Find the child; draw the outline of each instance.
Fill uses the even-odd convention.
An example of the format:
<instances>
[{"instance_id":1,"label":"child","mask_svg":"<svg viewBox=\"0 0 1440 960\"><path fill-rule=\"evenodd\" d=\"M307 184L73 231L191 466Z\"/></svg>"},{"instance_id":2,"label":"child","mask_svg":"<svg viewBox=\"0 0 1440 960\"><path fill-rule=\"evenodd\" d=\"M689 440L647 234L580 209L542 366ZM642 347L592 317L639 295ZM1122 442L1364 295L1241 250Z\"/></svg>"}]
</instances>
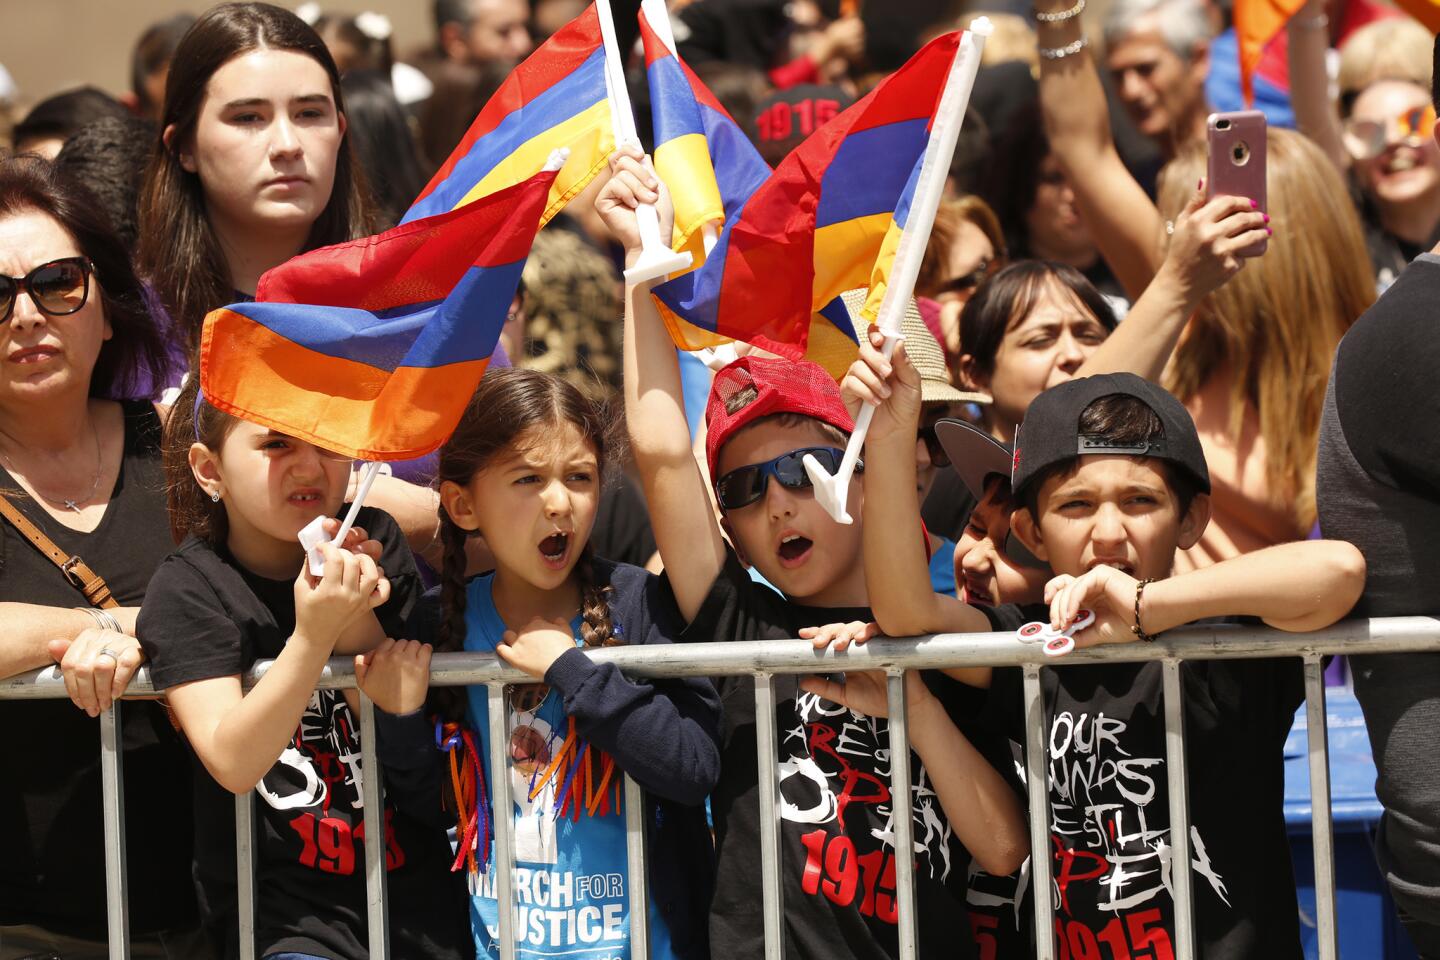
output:
<instances>
[{"instance_id":1,"label":"child","mask_svg":"<svg viewBox=\"0 0 1440 960\"><path fill-rule=\"evenodd\" d=\"M664 644L680 629L657 578L636 567L594 559L589 543L600 495L610 428L605 412L562 378L521 368L487 373L438 459L445 563L436 622L423 631L435 637L435 649L492 652L538 681L508 690L510 776L504 785L490 780L487 687L471 686L457 704L432 693L445 718L478 732L474 762L460 778L476 784L461 818L458 866L472 863L470 917L479 956L499 956L498 916L489 825L496 796L510 796L516 855L517 949L526 957L628 958L630 942L622 772L634 777L647 791L651 958L708 958L705 924L713 865L712 846L702 804L718 778L720 702L708 680L631 680L613 666L594 664L583 650L620 644ZM423 714L430 649L409 645L384 649L358 663L363 688L388 715L382 731L384 766L414 783L412 794L440 812L441 755L434 750L434 728ZM495 572L465 581L466 538L483 535L495 558Z\"/></svg>"},{"instance_id":2,"label":"child","mask_svg":"<svg viewBox=\"0 0 1440 960\"><path fill-rule=\"evenodd\" d=\"M343 549L326 545L324 576L310 575L296 535L317 513L332 516L341 508L352 464L313 445L226 415L204 401L192 376L167 423L164 457L172 527L185 541L154 573L137 626L152 673L205 772L195 776L195 873L206 926L228 956L236 957L234 798L256 788L256 940L260 957L278 954L364 960L368 957L360 743L352 696L314 688L331 654L368 650L388 634L397 636L420 591L413 560L394 521L376 509L364 508ZM398 958L460 958L469 955L463 924L443 919L460 916L461 892L448 876L446 835L386 808L392 955ZM254 688L244 691L239 678L259 659L275 660Z\"/></svg>"},{"instance_id":3,"label":"child","mask_svg":"<svg viewBox=\"0 0 1440 960\"><path fill-rule=\"evenodd\" d=\"M706 459L723 519L718 525L710 506L711 492L691 453L675 351L645 287L627 289L625 359L626 420L668 581L687 625L682 641L783 639L835 621L872 621L860 555L861 527L836 524L814 500L801 460L808 451L834 470L853 425L834 382L818 365L744 357L717 374L707 406ZM796 957L883 957L897 954L888 723L860 713L884 714L883 690L869 676L849 686L809 679L801 690L781 678L778 709L782 880L787 952ZM920 955L970 957L963 898L966 867L972 855L996 872L1009 873L1023 860L1026 842L1023 817L1014 791L954 724L935 696L911 675L911 745L921 760L913 765L915 862ZM760 823L753 687L750 677L724 681L723 777L712 799L718 839L718 875L709 931L715 957L762 957L760 832L773 826ZM613 176L596 205L632 262L640 251L633 206L658 202L663 220L670 212L652 168L629 148L612 161ZM752 583L743 567L752 563L784 596ZM858 475L851 488L850 512L859 514L862 484ZM913 472L916 429L912 424L906 458ZM911 526L917 550L922 547L918 521Z\"/></svg>"},{"instance_id":4,"label":"child","mask_svg":"<svg viewBox=\"0 0 1440 960\"><path fill-rule=\"evenodd\" d=\"M1287 543L1178 577L1169 576L1176 551L1194 544L1208 521L1208 473L1193 423L1179 402L1160 388L1127 373L1071 380L1038 396L1023 419L1014 460L1014 533L1059 575L1045 587L1046 607L978 609L923 590L923 557L906 534L916 515L909 438L918 410L918 380L899 348L892 368L874 348L884 341L874 334L846 383L867 401L885 393L867 444L867 560L879 626L892 635L1013 629L1038 617L1066 627L1083 607L1096 611L1096 624L1076 636L1078 645L1145 640L1180 624L1221 616L1258 617L1279 630L1310 631L1330 624L1349 611L1364 584L1364 560L1350 544L1322 541ZM1141 950L1174 953L1167 836L1169 823L1160 663L1077 665L1043 672L1056 901L1055 928L1072 955L1118 957ZM1201 957L1249 958L1300 957L1295 895L1282 810L1284 741L1304 689L1293 659L1189 662L1184 671L1195 903ZM994 672L991 700L1020 743L1018 670Z\"/></svg>"},{"instance_id":5,"label":"child","mask_svg":"<svg viewBox=\"0 0 1440 960\"><path fill-rule=\"evenodd\" d=\"M1013 509L1010 482L1012 451L975 426L959 420L940 420L935 426L935 434L945 451L947 459L976 503L953 550L954 574L960 600L976 607L1039 601L1050 575L1049 567L1029 554L1011 533L1010 520Z\"/></svg>"}]
</instances>

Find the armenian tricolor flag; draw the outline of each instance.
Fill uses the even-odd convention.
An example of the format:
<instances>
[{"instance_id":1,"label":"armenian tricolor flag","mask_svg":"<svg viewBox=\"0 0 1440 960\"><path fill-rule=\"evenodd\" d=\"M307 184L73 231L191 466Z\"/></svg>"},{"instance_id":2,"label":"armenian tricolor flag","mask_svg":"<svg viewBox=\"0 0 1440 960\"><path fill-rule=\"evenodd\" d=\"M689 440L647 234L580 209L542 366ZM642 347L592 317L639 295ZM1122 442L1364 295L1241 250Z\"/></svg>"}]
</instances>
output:
<instances>
[{"instance_id":1,"label":"armenian tricolor flag","mask_svg":"<svg viewBox=\"0 0 1440 960\"><path fill-rule=\"evenodd\" d=\"M449 213L403 225L381 234L301 255L262 277L256 302L231 304L207 315L201 339L201 386L208 401L221 410L361 460L411 459L437 449L452 431L489 362L557 175L554 168Z\"/></svg>"},{"instance_id":2,"label":"armenian tricolor flag","mask_svg":"<svg viewBox=\"0 0 1440 960\"><path fill-rule=\"evenodd\" d=\"M814 317L846 290L873 285L873 275L884 276L897 238L950 68L959 46L959 32L935 39L863 99L826 124L792 152L726 224L706 263L699 269L655 287L654 293L663 310L709 334L741 340L789 358L805 357ZM844 332L849 325L842 305L828 326Z\"/></svg>"},{"instance_id":3,"label":"armenian tricolor flag","mask_svg":"<svg viewBox=\"0 0 1440 960\"><path fill-rule=\"evenodd\" d=\"M527 180L556 149L570 149L570 159L557 177L540 223L544 224L585 188L604 167L615 147L605 76L605 55L597 11L593 3L580 16L557 32L510 73L494 96L487 102L459 144L403 217L402 224L449 211L477 198Z\"/></svg>"},{"instance_id":4,"label":"armenian tricolor flag","mask_svg":"<svg viewBox=\"0 0 1440 960\"><path fill-rule=\"evenodd\" d=\"M639 21L644 50L654 132L654 166L669 190L675 209L675 250L690 250L697 268L705 259L700 229L709 222L720 228L764 182L772 172L751 142L711 92L667 44L647 18L646 4L640 8ZM663 1L656 15L665 17Z\"/></svg>"}]
</instances>

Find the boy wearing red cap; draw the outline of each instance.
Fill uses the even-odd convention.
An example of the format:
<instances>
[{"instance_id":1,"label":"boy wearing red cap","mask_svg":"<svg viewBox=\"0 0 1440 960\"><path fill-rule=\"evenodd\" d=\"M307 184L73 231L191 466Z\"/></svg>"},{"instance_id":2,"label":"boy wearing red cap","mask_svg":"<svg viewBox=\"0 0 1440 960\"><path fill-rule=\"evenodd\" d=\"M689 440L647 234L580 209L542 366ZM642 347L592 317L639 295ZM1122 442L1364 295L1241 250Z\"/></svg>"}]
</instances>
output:
<instances>
[{"instance_id":1,"label":"boy wearing red cap","mask_svg":"<svg viewBox=\"0 0 1440 960\"><path fill-rule=\"evenodd\" d=\"M675 350L645 286L627 290L624 372L627 426L668 581L687 625L682 641L784 639L836 621L870 621L858 526L838 525L814 499L802 461L808 452L833 471L854 426L833 380L817 365L746 356L718 373L707 406L706 460L713 486L703 476L692 453ZM844 686L825 680L776 679L782 874L786 948L790 956L882 958L897 955L895 874L888 732L883 681L860 674ZM971 855L993 872L1010 872L1025 856L1024 820L1014 791L954 724L949 708L913 673L908 679L912 747L919 757L912 775L919 954L971 958L964 902L967 865ZM749 678L731 678L719 684L725 705L721 782L711 799L718 839L716 886L710 928L714 957L762 957L760 823L753 684ZM668 216L658 179L637 155L620 154L596 206L632 261L640 250L633 209L636 202L657 203ZM753 564L784 596L752 582L742 565ZM850 490L850 511L859 515L863 483L858 475ZM709 502L712 492L722 514L718 524Z\"/></svg>"}]
</instances>

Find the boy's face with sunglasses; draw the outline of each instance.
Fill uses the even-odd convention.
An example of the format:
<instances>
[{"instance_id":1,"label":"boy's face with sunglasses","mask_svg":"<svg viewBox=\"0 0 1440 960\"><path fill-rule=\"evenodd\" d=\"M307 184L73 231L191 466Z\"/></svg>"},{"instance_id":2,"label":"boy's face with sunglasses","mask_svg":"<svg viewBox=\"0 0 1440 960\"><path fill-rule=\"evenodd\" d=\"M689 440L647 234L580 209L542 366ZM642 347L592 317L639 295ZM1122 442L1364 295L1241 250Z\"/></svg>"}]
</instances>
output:
<instances>
[{"instance_id":1,"label":"boy's face with sunglasses","mask_svg":"<svg viewBox=\"0 0 1440 960\"><path fill-rule=\"evenodd\" d=\"M1434 116L1428 91L1416 84L1400 81L1383 81L1369 85L1356 99L1344 130L1344 142L1355 161L1357 170L1367 191L1382 204L1398 204L1418 200L1440 188L1440 148L1434 140Z\"/></svg>"},{"instance_id":2,"label":"boy's face with sunglasses","mask_svg":"<svg viewBox=\"0 0 1440 960\"><path fill-rule=\"evenodd\" d=\"M833 472L839 457L825 451L838 450L835 439L814 423L790 424L775 420L762 420L737 432L721 449L717 463L717 495L722 507L722 524L742 560L756 568L788 597L816 606L853 606L865 604L864 579L859 522L846 526L836 523L815 499L800 459L808 450ZM863 481L858 470L851 484L847 509L853 517L860 517Z\"/></svg>"},{"instance_id":3,"label":"boy's face with sunglasses","mask_svg":"<svg viewBox=\"0 0 1440 960\"><path fill-rule=\"evenodd\" d=\"M71 236L49 215L29 211L0 219L0 397L38 399L69 390L87 390L102 344L113 334L101 306L94 272Z\"/></svg>"}]
</instances>

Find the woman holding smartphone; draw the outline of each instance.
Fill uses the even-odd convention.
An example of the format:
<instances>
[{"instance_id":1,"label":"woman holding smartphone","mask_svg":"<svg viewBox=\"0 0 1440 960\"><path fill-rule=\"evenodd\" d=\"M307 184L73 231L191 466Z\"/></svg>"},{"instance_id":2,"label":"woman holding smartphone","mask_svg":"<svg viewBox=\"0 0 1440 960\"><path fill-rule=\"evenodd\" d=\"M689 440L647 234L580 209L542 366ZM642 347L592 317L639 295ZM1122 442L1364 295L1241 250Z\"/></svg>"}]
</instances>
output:
<instances>
[{"instance_id":1,"label":"woman holding smartphone","mask_svg":"<svg viewBox=\"0 0 1440 960\"><path fill-rule=\"evenodd\" d=\"M1212 520L1199 544L1177 556L1177 573L1285 541L1306 537L1315 525L1314 468L1321 406L1335 348L1344 332L1375 298L1362 231L1340 177L1318 148L1296 133L1272 130L1267 135L1266 208L1269 247L1264 254L1239 261L1245 268L1203 301L1193 316L1159 310L1144 322L1123 323L1078 375L1129 370L1161 383L1183 401L1197 425L1212 478ZM1109 135L1108 109L1095 65L1083 41L1080 11L1066 0L1038 0L1042 114L1053 149L1070 176L1080 204L1104 256L1133 296L1151 284L1184 219L1192 217L1208 202L1207 151L1203 144L1185 148L1161 173L1158 208L1122 164Z\"/></svg>"}]
</instances>

